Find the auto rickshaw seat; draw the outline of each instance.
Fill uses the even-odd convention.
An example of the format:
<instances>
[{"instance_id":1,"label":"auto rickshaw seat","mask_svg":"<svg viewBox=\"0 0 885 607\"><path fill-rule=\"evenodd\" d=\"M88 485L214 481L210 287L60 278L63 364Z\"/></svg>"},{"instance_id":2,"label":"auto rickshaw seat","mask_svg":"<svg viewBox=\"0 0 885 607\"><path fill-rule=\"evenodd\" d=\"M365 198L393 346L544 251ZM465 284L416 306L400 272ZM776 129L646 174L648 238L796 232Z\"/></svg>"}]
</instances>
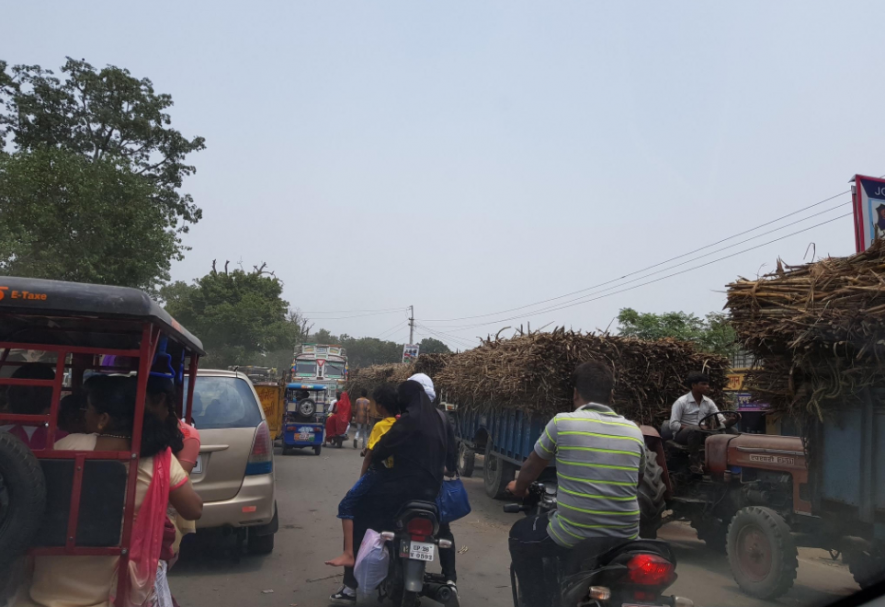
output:
<instances>
[{"instance_id":1,"label":"auto rickshaw seat","mask_svg":"<svg viewBox=\"0 0 885 607\"><path fill-rule=\"evenodd\" d=\"M128 475L126 466L122 461L108 460L86 460L84 464L82 487L77 526L76 545L82 547L112 547L120 544ZM33 545L38 547L60 547L66 544L68 523L73 487L75 461L67 459L41 459L40 463L46 480L47 495L44 519Z\"/></svg>"}]
</instances>

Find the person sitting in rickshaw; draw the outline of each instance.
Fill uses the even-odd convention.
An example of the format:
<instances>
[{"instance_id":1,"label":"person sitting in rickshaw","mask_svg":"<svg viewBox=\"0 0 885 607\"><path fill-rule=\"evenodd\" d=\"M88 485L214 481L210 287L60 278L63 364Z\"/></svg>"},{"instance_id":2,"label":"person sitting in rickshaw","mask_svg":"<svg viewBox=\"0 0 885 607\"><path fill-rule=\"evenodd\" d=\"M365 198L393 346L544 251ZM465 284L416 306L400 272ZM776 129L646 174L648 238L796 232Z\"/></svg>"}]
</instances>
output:
<instances>
[{"instance_id":1,"label":"person sitting in rickshaw","mask_svg":"<svg viewBox=\"0 0 885 607\"><path fill-rule=\"evenodd\" d=\"M161 420L147 407L144 412L142 439L135 498L136 514L133 528L129 568L131 589L125 603L138 606L151 604L158 567L160 546L168 503L183 516L192 520L200 519L203 503L190 484L187 474L171 453L182 448L182 436L174 416ZM31 585L14 600L15 607L104 607L112 604L119 556L35 556ZM129 451L131 446L137 388L137 378L117 376L95 376L88 381L85 420L88 434L72 434L55 443L56 450L107 451Z\"/></svg>"},{"instance_id":2,"label":"person sitting in rickshaw","mask_svg":"<svg viewBox=\"0 0 885 607\"><path fill-rule=\"evenodd\" d=\"M20 386L12 385L7 388L6 392L7 406L10 413L21 415L44 415L48 413L51 407L53 388L46 386ZM33 450L40 450L45 449L48 435L46 427L42 424L34 425L17 423L9 425L0 426L0 430L9 432L18 438ZM24 363L12 375L13 379L54 380L55 374L52 365L45 363ZM57 431L56 438L64 437L67 433L63 431Z\"/></svg>"},{"instance_id":3,"label":"person sitting in rickshaw","mask_svg":"<svg viewBox=\"0 0 885 607\"><path fill-rule=\"evenodd\" d=\"M353 567L355 560L354 543L353 539L354 529L353 521L355 512L355 506L361 496L365 495L376 478L375 468L371 466L372 450L381 437L388 432L395 422L398 409L396 389L391 385L383 385L376 389L373 394L379 414L383 418L374 427L368 441L359 479L340 502L337 517L342 520L342 524L344 539L344 552L339 556L324 563L328 565L344 567ZM385 468L393 468L393 456L381 463Z\"/></svg>"}]
</instances>

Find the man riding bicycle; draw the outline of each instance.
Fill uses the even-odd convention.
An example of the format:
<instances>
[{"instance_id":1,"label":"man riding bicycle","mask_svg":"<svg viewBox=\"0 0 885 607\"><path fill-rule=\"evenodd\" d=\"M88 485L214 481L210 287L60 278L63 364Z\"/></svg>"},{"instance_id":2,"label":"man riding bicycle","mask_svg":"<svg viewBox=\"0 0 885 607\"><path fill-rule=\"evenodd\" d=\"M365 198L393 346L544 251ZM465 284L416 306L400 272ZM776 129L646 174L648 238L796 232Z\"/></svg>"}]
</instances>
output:
<instances>
[{"instance_id":1,"label":"man riding bicycle","mask_svg":"<svg viewBox=\"0 0 885 607\"><path fill-rule=\"evenodd\" d=\"M558 587L546 579L544 561L552 561L558 566L567 559L571 549L581 542L582 554L599 554L624 541L638 537L640 516L637 493L641 472L644 468L645 448L642 434L638 426L615 412L610 406L614 381L609 365L594 361L578 365L573 374L575 412L557 414L549 423L521 468L517 479L508 485L508 490L518 498L524 497L529 487L540 475L551 460L556 459L558 509L552 513L526 517L512 526L509 539L511 558L524 604L534 607L557 605Z\"/></svg>"}]
</instances>

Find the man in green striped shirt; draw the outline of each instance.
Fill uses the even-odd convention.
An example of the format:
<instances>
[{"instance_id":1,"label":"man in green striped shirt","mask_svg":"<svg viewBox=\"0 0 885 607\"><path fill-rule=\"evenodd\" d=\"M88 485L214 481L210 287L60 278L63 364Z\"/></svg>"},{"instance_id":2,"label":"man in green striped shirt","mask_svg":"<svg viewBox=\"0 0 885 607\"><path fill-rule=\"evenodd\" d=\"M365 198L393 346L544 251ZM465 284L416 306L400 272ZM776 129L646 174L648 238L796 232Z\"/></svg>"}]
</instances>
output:
<instances>
[{"instance_id":1,"label":"man in green striped shirt","mask_svg":"<svg viewBox=\"0 0 885 607\"><path fill-rule=\"evenodd\" d=\"M528 605L555 605L556 588L547 589L541 575L543 559L566 556L568 550L584 540L593 540L593 550L601 552L621 542L638 537L640 516L637 493L641 472L644 468L645 448L642 433L636 424L617 414L610 406L613 388L613 377L610 368L603 362L587 362L578 366L573 375L575 412L557 414L547 425L529 457L524 463L517 478L507 488L517 497L524 497L530 484L536 480L551 460L556 460L558 509L552 513L528 517L514 524L509 539L511 556L522 593Z\"/></svg>"}]
</instances>

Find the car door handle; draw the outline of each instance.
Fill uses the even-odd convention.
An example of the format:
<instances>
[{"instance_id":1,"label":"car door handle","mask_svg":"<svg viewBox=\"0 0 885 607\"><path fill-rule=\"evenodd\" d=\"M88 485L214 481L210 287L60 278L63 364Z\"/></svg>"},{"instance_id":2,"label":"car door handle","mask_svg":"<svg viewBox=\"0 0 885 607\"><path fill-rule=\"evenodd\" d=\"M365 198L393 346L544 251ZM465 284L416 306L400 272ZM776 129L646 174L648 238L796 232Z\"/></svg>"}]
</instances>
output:
<instances>
[{"instance_id":1,"label":"car door handle","mask_svg":"<svg viewBox=\"0 0 885 607\"><path fill-rule=\"evenodd\" d=\"M208 453L226 450L229 448L229 445L201 445L200 449L200 453Z\"/></svg>"}]
</instances>

